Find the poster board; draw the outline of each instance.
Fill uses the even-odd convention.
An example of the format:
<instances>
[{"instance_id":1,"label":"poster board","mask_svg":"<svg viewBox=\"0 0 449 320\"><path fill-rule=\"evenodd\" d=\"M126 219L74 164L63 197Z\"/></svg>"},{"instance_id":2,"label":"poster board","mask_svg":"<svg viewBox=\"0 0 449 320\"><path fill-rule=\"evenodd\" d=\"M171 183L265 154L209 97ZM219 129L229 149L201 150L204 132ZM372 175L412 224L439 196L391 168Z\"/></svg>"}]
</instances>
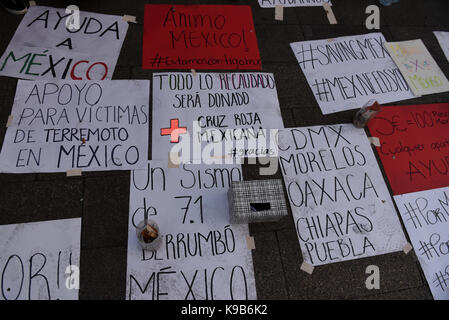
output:
<instances>
[{"instance_id":1,"label":"poster board","mask_svg":"<svg viewBox=\"0 0 449 320\"><path fill-rule=\"evenodd\" d=\"M398 42L386 42L385 46L406 80L410 88L415 95L418 96L449 91L449 83L436 62L428 51L421 39L413 40Z\"/></svg>"},{"instance_id":2,"label":"poster board","mask_svg":"<svg viewBox=\"0 0 449 320\"><path fill-rule=\"evenodd\" d=\"M79 288L80 245L81 231L81 218L56 220L28 223L5 225L0 225L0 267L1 277L0 281L1 291L0 300L77 300Z\"/></svg>"},{"instance_id":3,"label":"poster board","mask_svg":"<svg viewBox=\"0 0 449 320\"><path fill-rule=\"evenodd\" d=\"M153 114L152 143L152 159L166 160L170 152L180 153L180 161L200 163L206 161L231 164L243 157L268 156L276 156L277 149L275 144L271 143L276 135L270 135L269 129L284 128L278 100L274 75L269 73L254 73L249 73L174 73L153 73ZM177 131L173 132L176 127Z\"/></svg>"},{"instance_id":4,"label":"poster board","mask_svg":"<svg viewBox=\"0 0 449 320\"><path fill-rule=\"evenodd\" d=\"M0 155L0 172L11 173L54 172L63 172L74 169L85 171L126 170L145 167L148 157L149 103L149 80L73 81L35 81L19 80L8 126Z\"/></svg>"},{"instance_id":5,"label":"poster board","mask_svg":"<svg viewBox=\"0 0 449 320\"><path fill-rule=\"evenodd\" d=\"M261 63L252 14L250 6L240 5L185 5L159 4L145 5L142 69L224 69L261 70Z\"/></svg>"},{"instance_id":6,"label":"poster board","mask_svg":"<svg viewBox=\"0 0 449 320\"><path fill-rule=\"evenodd\" d=\"M439 104L432 104L401 106L386 106L367 124L372 136L379 138L380 145L376 148L389 181L392 190L395 195L449 186L449 102Z\"/></svg>"},{"instance_id":7,"label":"poster board","mask_svg":"<svg viewBox=\"0 0 449 320\"><path fill-rule=\"evenodd\" d=\"M79 29L67 29L66 21L72 13L66 13L66 8L62 9L43 6L31 6L23 18L7 48L0 59L0 75L33 80L56 79L79 80L96 80L111 79L113 74L128 27L128 23L123 20L122 16L118 16L79 11Z\"/></svg>"},{"instance_id":8,"label":"poster board","mask_svg":"<svg viewBox=\"0 0 449 320\"><path fill-rule=\"evenodd\" d=\"M402 250L407 242L404 235L390 195L377 164L364 130L355 128L352 124L339 124L330 126L318 126L282 129L279 135L279 161L285 184L304 261L315 266L383 254Z\"/></svg>"},{"instance_id":9,"label":"poster board","mask_svg":"<svg viewBox=\"0 0 449 320\"><path fill-rule=\"evenodd\" d=\"M376 100L381 104L413 98L414 96L411 92L407 83L398 68L383 47L385 39L382 33L370 33L361 35L349 36L328 39L296 42L290 44L293 51L323 114L327 114L352 109L359 109L371 100Z\"/></svg>"},{"instance_id":10,"label":"poster board","mask_svg":"<svg viewBox=\"0 0 449 320\"><path fill-rule=\"evenodd\" d=\"M256 299L256 293L251 251L247 246L248 224L230 225L229 220L227 193L231 180L235 181L243 179L240 166L221 166L183 165L178 168L168 168L166 162L150 161L146 170L134 170L131 174L130 199L126 299L173 300L235 300ZM156 252L143 250L138 243L135 227L142 221L144 209L148 212L149 218L157 223L162 239L162 244Z\"/></svg>"},{"instance_id":11,"label":"poster board","mask_svg":"<svg viewBox=\"0 0 449 320\"><path fill-rule=\"evenodd\" d=\"M393 196L399 210L402 220L405 226L433 296L436 300L449 300L449 196L449 187L416 192Z\"/></svg>"}]
</instances>

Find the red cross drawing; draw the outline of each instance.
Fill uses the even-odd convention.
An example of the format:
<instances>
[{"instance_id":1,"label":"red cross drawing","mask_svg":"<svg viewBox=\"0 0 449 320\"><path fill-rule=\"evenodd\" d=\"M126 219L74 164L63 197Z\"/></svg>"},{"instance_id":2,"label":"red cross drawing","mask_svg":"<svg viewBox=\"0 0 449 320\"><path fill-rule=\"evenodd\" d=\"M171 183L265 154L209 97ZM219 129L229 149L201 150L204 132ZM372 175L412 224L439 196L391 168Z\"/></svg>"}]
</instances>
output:
<instances>
[{"instance_id":1,"label":"red cross drawing","mask_svg":"<svg viewBox=\"0 0 449 320\"><path fill-rule=\"evenodd\" d=\"M170 142L173 143L178 143L179 141L179 136L180 134L184 134L188 131L186 127L179 127L179 120L177 119L171 119L170 122L170 128L161 128L161 136L170 135L171 137Z\"/></svg>"}]
</instances>

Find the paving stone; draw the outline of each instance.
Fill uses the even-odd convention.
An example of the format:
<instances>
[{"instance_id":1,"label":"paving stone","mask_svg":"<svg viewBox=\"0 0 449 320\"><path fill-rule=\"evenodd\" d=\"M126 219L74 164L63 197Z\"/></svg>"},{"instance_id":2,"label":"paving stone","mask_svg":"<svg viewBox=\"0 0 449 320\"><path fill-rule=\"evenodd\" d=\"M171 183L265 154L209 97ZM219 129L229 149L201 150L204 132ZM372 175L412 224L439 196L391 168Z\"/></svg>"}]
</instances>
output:
<instances>
[{"instance_id":1,"label":"paving stone","mask_svg":"<svg viewBox=\"0 0 449 320\"><path fill-rule=\"evenodd\" d=\"M0 40L0 54L2 55L6 49L16 30L22 19L22 16L18 15L6 14L2 7L0 12L2 24L2 30Z\"/></svg>"},{"instance_id":2,"label":"paving stone","mask_svg":"<svg viewBox=\"0 0 449 320\"><path fill-rule=\"evenodd\" d=\"M415 259L410 252L407 256L402 252L393 253L372 257L342 262L321 266L315 267L312 276L300 270L301 265L303 260L297 236L295 230L286 229L277 232L282 262L284 267L286 281L289 298L294 299L350 299L363 296L372 295L372 292L366 288L365 281L368 276L365 272L367 266L372 265L377 265L380 270L380 286L379 293L394 291L422 286L423 284Z\"/></svg>"},{"instance_id":3,"label":"paving stone","mask_svg":"<svg viewBox=\"0 0 449 320\"><path fill-rule=\"evenodd\" d=\"M278 97L281 109L286 108L300 108L305 104L309 104L314 101L315 98L297 61L292 62L282 63L263 63L263 71L273 73L275 78ZM293 53L292 49L288 45L288 49Z\"/></svg>"},{"instance_id":4,"label":"paving stone","mask_svg":"<svg viewBox=\"0 0 449 320\"><path fill-rule=\"evenodd\" d=\"M38 0L40 1L35 4L42 6L48 6L58 8L65 8L70 5L73 4L74 1L66 0L60 0L56 1L52 0ZM80 10L84 10L84 6L90 1L83 1L76 4L79 8Z\"/></svg>"},{"instance_id":5,"label":"paving stone","mask_svg":"<svg viewBox=\"0 0 449 320\"><path fill-rule=\"evenodd\" d=\"M381 31L389 42L421 38L445 74L449 77L449 64L432 32L437 30L449 31L449 0L405 0L389 7L380 6L376 0L333 0L333 10L339 24L330 26L323 8L284 8L284 21L274 21L274 9L260 8L256 0L209 0L209 4L251 5L262 61L263 72L272 72L275 77L284 126L289 127L344 123L351 122L356 109L323 116L289 45L291 42L330 38ZM33 174L0 174L0 198L1 206L0 224L6 224L67 218L82 217L81 282L80 299L125 299L127 229L129 209L129 171L109 172L86 172L80 177L66 177L65 173ZM250 224L250 232L255 237L256 247L253 253L257 290L259 299L419 299L432 299L430 291L414 252L406 256L401 252L317 267L311 276L299 270L302 258L291 212L288 216L275 223ZM128 14L137 16L138 25L130 24L114 74L113 79L152 79L153 70L141 70L143 31L143 7L145 3L187 4L204 4L201 0L102 1L40 0L38 4L62 8L75 3L82 10L117 15ZM0 77L0 146L6 131L5 126L13 104L17 81L15 78ZM23 16L7 14L0 10L3 28L0 38L0 53L4 52ZM376 291L365 289L366 267L371 264L378 265L381 273L381 289ZM367 30L364 23L367 16L365 9L368 4L379 5L381 30ZM444 102L449 101L449 92L416 98L390 104L399 105ZM245 180L258 178L258 165L243 165ZM282 178L280 171L273 178ZM148 137L151 143L151 124Z\"/></svg>"},{"instance_id":6,"label":"paving stone","mask_svg":"<svg viewBox=\"0 0 449 320\"><path fill-rule=\"evenodd\" d=\"M289 211L289 215L282 218L278 221L274 222L263 222L253 223L249 224L249 228L251 233L255 233L271 231L278 231L286 229L294 229L295 228L293 218L291 214L291 211ZM285 199L288 201L288 198Z\"/></svg>"},{"instance_id":7,"label":"paving stone","mask_svg":"<svg viewBox=\"0 0 449 320\"><path fill-rule=\"evenodd\" d=\"M126 293L126 270L127 252L126 247L114 247L112 248L86 249L81 250L80 267L80 285L79 298L83 300L121 300L125 299Z\"/></svg>"},{"instance_id":8,"label":"paving stone","mask_svg":"<svg viewBox=\"0 0 449 320\"><path fill-rule=\"evenodd\" d=\"M314 106L319 106L311 89L295 57L294 63L285 66L282 70L283 71L276 74L281 79L276 81L278 84L278 91L282 89L289 93L283 94L279 94L279 99L282 105L291 106L295 108L302 108ZM364 27L353 25L336 25L334 30L330 29L329 26L317 25L305 25L301 27L303 28L305 40L315 40L326 39L343 36L357 35L361 34L370 33ZM388 29L384 27L381 31L387 39L392 39ZM268 68L279 67L279 64L272 65L268 64ZM263 64L265 71L267 68L267 64ZM289 46L287 47L293 52ZM301 39L296 40L301 42Z\"/></svg>"},{"instance_id":9,"label":"paving stone","mask_svg":"<svg viewBox=\"0 0 449 320\"><path fill-rule=\"evenodd\" d=\"M298 109L293 109L294 121L296 127L309 126L324 125L328 125L342 123L348 123L352 122L354 116L357 110L349 110L337 113L323 115L318 105L314 106L305 107Z\"/></svg>"},{"instance_id":10,"label":"paving stone","mask_svg":"<svg viewBox=\"0 0 449 320\"><path fill-rule=\"evenodd\" d=\"M258 161L255 159L250 159L252 160L245 159L245 162L243 166L242 165L243 180L253 180L274 179L282 179L282 176L280 171L278 167L278 169L274 175L267 176L261 175L259 170L261 165L257 162L256 164L248 162L251 161Z\"/></svg>"},{"instance_id":11,"label":"paving stone","mask_svg":"<svg viewBox=\"0 0 449 320\"><path fill-rule=\"evenodd\" d=\"M143 40L143 24L137 24L129 23L129 25L126 36L123 43L118 60L117 61L117 65L124 66L142 66L142 56L143 46L142 48ZM143 5L142 8L143 11Z\"/></svg>"},{"instance_id":12,"label":"paving stone","mask_svg":"<svg viewBox=\"0 0 449 320\"><path fill-rule=\"evenodd\" d=\"M127 14L136 16L138 22L141 21L143 22L143 5L148 2L145 0L121 1L112 1L106 2L99 0L80 1L66 0L39 0L37 4L44 6L49 6L59 8L65 8L70 5L77 5L81 11L85 11L99 13L103 14L118 15L122 15Z\"/></svg>"},{"instance_id":13,"label":"paving stone","mask_svg":"<svg viewBox=\"0 0 449 320\"><path fill-rule=\"evenodd\" d=\"M116 176L107 176L92 178L86 178L85 183L85 189L83 199L82 244L82 248L94 248L120 246L127 246L129 206L129 186L130 180L129 176Z\"/></svg>"},{"instance_id":14,"label":"paving stone","mask_svg":"<svg viewBox=\"0 0 449 320\"><path fill-rule=\"evenodd\" d=\"M139 24L143 23L144 13L143 6L149 2L145 0L121 1L111 1L106 3L100 0L96 0L92 1L88 1L92 11L97 10L101 10L101 13L120 15L124 15L124 14L136 16L136 19Z\"/></svg>"},{"instance_id":15,"label":"paving stone","mask_svg":"<svg viewBox=\"0 0 449 320\"><path fill-rule=\"evenodd\" d=\"M275 8L261 8L257 0L253 1L249 1L249 4L251 5L252 9L254 24L256 25L260 24L269 25L282 25L293 24L297 25L299 22L296 12L295 8L289 8L285 7L283 10L283 21L275 20ZM241 1L243 3L248 1Z\"/></svg>"},{"instance_id":16,"label":"paving stone","mask_svg":"<svg viewBox=\"0 0 449 320\"><path fill-rule=\"evenodd\" d=\"M365 23L368 16L365 12L367 7L371 5L375 5L379 8L380 16L380 26L386 25L387 21L382 14L384 10L388 10L387 8L380 5L378 1L366 0L353 1L341 0L332 0L333 7L332 8L337 21L339 25L356 25L365 26ZM376 32L376 30L368 30L372 32Z\"/></svg>"},{"instance_id":17,"label":"paving stone","mask_svg":"<svg viewBox=\"0 0 449 320\"><path fill-rule=\"evenodd\" d=\"M292 109L288 108L282 108L281 111L283 121L284 125L285 128L294 127L295 125L293 117L293 113Z\"/></svg>"},{"instance_id":18,"label":"paving stone","mask_svg":"<svg viewBox=\"0 0 449 320\"><path fill-rule=\"evenodd\" d=\"M290 47L290 43L298 41L304 40L301 27L296 25L256 25L256 31L260 53L262 61L262 65L272 62L295 62L297 61Z\"/></svg>"},{"instance_id":19,"label":"paving stone","mask_svg":"<svg viewBox=\"0 0 449 320\"><path fill-rule=\"evenodd\" d=\"M303 25L302 28L304 32L304 36L305 40L313 40L328 39L346 36L358 35L376 32L380 32L383 34L387 41L391 41L391 35L387 26L383 26L378 30L367 30L364 25L332 25L331 27L327 26L319 25Z\"/></svg>"},{"instance_id":20,"label":"paving stone","mask_svg":"<svg viewBox=\"0 0 449 320\"><path fill-rule=\"evenodd\" d=\"M67 172L57 173L40 173L36 174L36 180L39 181L64 180L68 181L77 180L82 180L86 178L95 178L108 176L106 177L113 177L124 176L129 178L130 170L119 170L117 171L93 171L81 172L81 176L67 176Z\"/></svg>"},{"instance_id":21,"label":"paving stone","mask_svg":"<svg viewBox=\"0 0 449 320\"><path fill-rule=\"evenodd\" d=\"M82 181L82 176L72 176L68 177L66 172L58 172L56 173L36 173L35 176L37 181L44 181L63 180L72 181L77 180Z\"/></svg>"},{"instance_id":22,"label":"paving stone","mask_svg":"<svg viewBox=\"0 0 449 320\"><path fill-rule=\"evenodd\" d=\"M257 297L260 300L275 300L288 299L285 283L276 234L273 232L262 232L254 234L255 245L255 249L252 251L255 274Z\"/></svg>"},{"instance_id":23,"label":"paving stone","mask_svg":"<svg viewBox=\"0 0 449 320\"><path fill-rule=\"evenodd\" d=\"M431 300L433 299L432 295L428 286L422 286L420 287L414 288L396 291L389 292L381 294L375 294L363 297L357 299L370 300ZM373 294L377 291L373 289Z\"/></svg>"},{"instance_id":24,"label":"paving stone","mask_svg":"<svg viewBox=\"0 0 449 320\"><path fill-rule=\"evenodd\" d=\"M112 79L115 80L124 80L131 79L131 66L118 66L118 64L115 68L114 73Z\"/></svg>"},{"instance_id":25,"label":"paving stone","mask_svg":"<svg viewBox=\"0 0 449 320\"><path fill-rule=\"evenodd\" d=\"M0 86L1 90L0 101L0 127L4 129L8 121L9 116L11 112L14 100L15 93L16 91L17 79L13 78L5 77L0 77Z\"/></svg>"},{"instance_id":26,"label":"paving stone","mask_svg":"<svg viewBox=\"0 0 449 320\"><path fill-rule=\"evenodd\" d=\"M174 1L169 0L167 1L148 1L151 3L166 3L173 4L171 3L188 4L196 4L219 5L247 5L251 6L254 24L273 24L277 25L290 24L296 24L298 23L296 15L294 10L287 10L287 8L284 9L284 21L278 21L274 19L274 8L261 8L259 5L257 0L209 0L205 2L201 0L189 1L182 0Z\"/></svg>"},{"instance_id":27,"label":"paving stone","mask_svg":"<svg viewBox=\"0 0 449 320\"><path fill-rule=\"evenodd\" d=\"M81 181L36 181L3 183L0 189L0 201L1 205L0 224L6 224L32 222L59 219L73 218L82 216L82 196L83 186Z\"/></svg>"},{"instance_id":28,"label":"paving stone","mask_svg":"<svg viewBox=\"0 0 449 320\"><path fill-rule=\"evenodd\" d=\"M309 24L325 25L331 29L334 25L330 25L327 16L326 12L322 6L317 6L315 7L302 7L286 8L290 10L294 10L300 25L311 25ZM337 21L338 23L338 16L336 16ZM334 14L335 16L335 11Z\"/></svg>"},{"instance_id":29,"label":"paving stone","mask_svg":"<svg viewBox=\"0 0 449 320\"><path fill-rule=\"evenodd\" d=\"M131 79L150 79L152 83L153 73L154 72L159 72L156 70L146 70L141 68L141 66L132 66L131 69Z\"/></svg>"},{"instance_id":30,"label":"paving stone","mask_svg":"<svg viewBox=\"0 0 449 320\"><path fill-rule=\"evenodd\" d=\"M405 1L401 1L394 5L387 7L382 7L381 12L381 19L385 19L387 24L390 26L436 26L440 27L445 26L449 26L449 22L447 18L447 12L449 12L449 2L445 0L422 1L420 0L409 0Z\"/></svg>"},{"instance_id":31,"label":"paving stone","mask_svg":"<svg viewBox=\"0 0 449 320\"><path fill-rule=\"evenodd\" d=\"M33 181L37 179L35 174L10 174L2 173L4 174L0 174L0 183L17 182ZM4 139L7 129L4 124L0 124L0 146L3 146Z\"/></svg>"},{"instance_id":32,"label":"paving stone","mask_svg":"<svg viewBox=\"0 0 449 320\"><path fill-rule=\"evenodd\" d=\"M82 178L96 178L109 177L112 179L117 178L130 179L130 170L118 170L114 171L95 171L83 172Z\"/></svg>"},{"instance_id":33,"label":"paving stone","mask_svg":"<svg viewBox=\"0 0 449 320\"><path fill-rule=\"evenodd\" d=\"M393 25L415 26L434 25L447 25L447 17L442 18L443 14L435 12L434 8L428 9L434 6L440 8L446 6L449 8L444 2L439 0L435 1L404 0L399 3L389 6L382 6L379 1L365 0L353 1L341 0L334 0L332 8L337 20L338 25L357 25L365 28L366 32L376 32L376 30L367 30L365 23L369 14L365 13L366 9L369 5L375 5L379 8L380 26ZM318 24L313 22L309 24ZM415 14L410 14L412 12ZM437 22L437 24L432 24Z\"/></svg>"}]
</instances>

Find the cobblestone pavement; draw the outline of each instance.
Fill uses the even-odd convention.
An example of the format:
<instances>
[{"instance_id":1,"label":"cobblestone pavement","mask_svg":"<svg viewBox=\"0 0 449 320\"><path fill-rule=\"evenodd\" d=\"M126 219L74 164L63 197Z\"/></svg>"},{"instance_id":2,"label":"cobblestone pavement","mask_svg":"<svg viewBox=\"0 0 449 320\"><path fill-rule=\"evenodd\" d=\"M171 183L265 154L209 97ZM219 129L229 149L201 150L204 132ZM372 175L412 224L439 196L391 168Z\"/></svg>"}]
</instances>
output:
<instances>
[{"instance_id":1,"label":"cobblestone pavement","mask_svg":"<svg viewBox=\"0 0 449 320\"><path fill-rule=\"evenodd\" d=\"M0 224L7 224L66 218L82 217L80 299L125 299L129 187L129 172L84 172L82 177L68 177L64 174L0 174ZM274 72L284 124L288 127L350 122L355 110L323 116L288 43L301 40L311 40L372 32L365 28L365 8L370 4L377 4L376 0L332 0L338 25L330 25L322 7L284 9L284 21L274 21L274 9L261 9L256 0L237 1L215 0L126 1L72 0L47 1L39 0L37 4L60 7L76 4L82 10L102 13L135 15L139 24L130 24L115 71L113 79L152 79L152 72L141 68L143 24L143 7L145 3L194 4L246 4L251 5L264 72ZM256 249L253 256L258 298L263 299L433 299L414 253L405 254L401 252L317 267L311 276L300 270L301 253L291 214L278 223L250 224L251 234L255 237ZM436 30L449 31L449 0L402 0L399 4L381 8L381 31L389 42L421 38L445 74L449 76L449 64L432 32ZM13 102L17 79L0 76L0 143L6 131L5 125ZM22 17L0 12L2 30L0 37L0 51L4 52ZM380 290L367 290L365 268L372 263L380 267L381 281ZM396 104L411 104L449 102L449 92L403 101ZM246 165L243 172L246 178L254 177L257 171L254 165Z\"/></svg>"}]
</instances>

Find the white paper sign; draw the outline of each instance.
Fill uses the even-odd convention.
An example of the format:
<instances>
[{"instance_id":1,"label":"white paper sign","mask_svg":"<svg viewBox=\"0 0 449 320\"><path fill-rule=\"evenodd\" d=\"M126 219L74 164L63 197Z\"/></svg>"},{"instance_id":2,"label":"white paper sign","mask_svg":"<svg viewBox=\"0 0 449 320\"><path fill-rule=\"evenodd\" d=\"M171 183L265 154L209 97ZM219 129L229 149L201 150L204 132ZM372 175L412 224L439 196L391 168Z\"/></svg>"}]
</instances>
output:
<instances>
[{"instance_id":1,"label":"white paper sign","mask_svg":"<svg viewBox=\"0 0 449 320\"><path fill-rule=\"evenodd\" d=\"M395 201L400 212L401 217L409 235L413 246L434 298L440 300L444 299L449 301L449 187L423 191L394 196Z\"/></svg>"},{"instance_id":2,"label":"white paper sign","mask_svg":"<svg viewBox=\"0 0 449 320\"><path fill-rule=\"evenodd\" d=\"M60 9L42 6L31 6L22 20L6 50L0 60L0 75L8 76L26 79L56 79L89 80L111 79L129 25L119 16L101 14L79 11L79 15L66 12L66 9ZM76 22L70 18L79 19L79 29L70 29L66 27L66 20L73 24Z\"/></svg>"},{"instance_id":3,"label":"white paper sign","mask_svg":"<svg viewBox=\"0 0 449 320\"><path fill-rule=\"evenodd\" d=\"M126 170L145 167L148 158L149 94L149 80L74 81L35 81L19 80L12 110L12 121L7 130L0 156L0 172L17 173L44 172L63 172L74 169L85 171Z\"/></svg>"},{"instance_id":4,"label":"white paper sign","mask_svg":"<svg viewBox=\"0 0 449 320\"><path fill-rule=\"evenodd\" d=\"M386 42L384 45L397 65L410 87L414 94L418 96L449 91L449 82L433 58L428 51L421 39L406 41L398 42Z\"/></svg>"},{"instance_id":5,"label":"white paper sign","mask_svg":"<svg viewBox=\"0 0 449 320\"><path fill-rule=\"evenodd\" d=\"M383 46L385 39L381 32L368 34L310 41L295 42L290 44L302 70L319 105L323 114L327 114L346 110L362 108L369 100L377 100L380 104L413 98L414 97L401 73L386 51Z\"/></svg>"},{"instance_id":6,"label":"white paper sign","mask_svg":"<svg viewBox=\"0 0 449 320\"><path fill-rule=\"evenodd\" d=\"M6 225L0 226L0 278L1 293L0 300L78 300L79 282L81 218L70 219L56 220L30 223Z\"/></svg>"},{"instance_id":7,"label":"white paper sign","mask_svg":"<svg viewBox=\"0 0 449 320\"><path fill-rule=\"evenodd\" d=\"M435 31L433 32L437 39L448 61L449 59L449 32L437 31Z\"/></svg>"},{"instance_id":8,"label":"white paper sign","mask_svg":"<svg viewBox=\"0 0 449 320\"><path fill-rule=\"evenodd\" d=\"M247 247L246 238L249 234L247 224L230 225L229 220L227 194L231 179L235 181L242 179L240 166L224 166L182 165L178 168L167 168L166 162L150 161L147 170L134 170L131 175L127 275L127 299L148 299L153 300L172 299L183 300L256 299L256 293L251 251ZM162 239L162 246L155 252L143 250L138 242L135 228L143 219L144 209L149 213L149 219L157 223Z\"/></svg>"},{"instance_id":9,"label":"white paper sign","mask_svg":"<svg viewBox=\"0 0 449 320\"><path fill-rule=\"evenodd\" d=\"M279 133L279 160L296 227L304 261L315 266L383 254L402 250L406 241L390 195L382 176L364 130L355 128L352 124L341 124L329 126L319 126L284 129Z\"/></svg>"},{"instance_id":10,"label":"white paper sign","mask_svg":"<svg viewBox=\"0 0 449 320\"><path fill-rule=\"evenodd\" d=\"M330 0L258 0L259 2L260 7L265 8L272 8L276 6L277 5L281 5L284 7L292 7L313 6L321 6L325 3L330 3L328 4L332 5Z\"/></svg>"},{"instance_id":11,"label":"white paper sign","mask_svg":"<svg viewBox=\"0 0 449 320\"><path fill-rule=\"evenodd\" d=\"M259 156L275 156L276 148L271 148L270 141L274 136L263 129L284 128L278 100L275 83L273 74L267 73L193 73L155 73L153 77L153 115L152 144L152 159L167 161L169 152L181 151L180 161L185 162L201 160L215 160L217 164L235 158Z\"/></svg>"}]
</instances>

